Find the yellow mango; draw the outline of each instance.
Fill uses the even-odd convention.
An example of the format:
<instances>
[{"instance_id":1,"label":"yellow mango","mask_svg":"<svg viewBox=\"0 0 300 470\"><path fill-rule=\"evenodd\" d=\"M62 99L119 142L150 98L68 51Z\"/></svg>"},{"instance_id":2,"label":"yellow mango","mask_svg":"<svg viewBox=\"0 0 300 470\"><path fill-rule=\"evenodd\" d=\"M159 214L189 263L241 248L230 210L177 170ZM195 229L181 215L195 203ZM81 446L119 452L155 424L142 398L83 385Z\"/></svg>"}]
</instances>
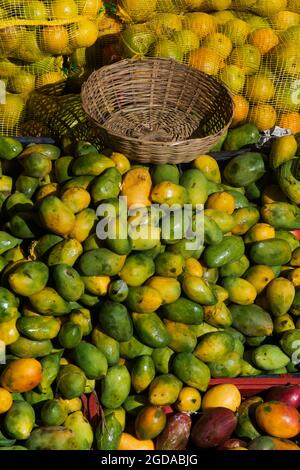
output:
<instances>
[{"instance_id":1,"label":"yellow mango","mask_svg":"<svg viewBox=\"0 0 300 470\"><path fill-rule=\"evenodd\" d=\"M258 223L253 226L247 233L244 238L244 243L251 243L269 239L275 238L275 229L271 225L263 223Z\"/></svg>"},{"instance_id":2,"label":"yellow mango","mask_svg":"<svg viewBox=\"0 0 300 470\"><path fill-rule=\"evenodd\" d=\"M217 161L212 157L208 155L201 155L195 159L193 163L193 166L202 172L207 179L208 180L214 182L218 184L221 183L221 176L219 167Z\"/></svg>"},{"instance_id":3,"label":"yellow mango","mask_svg":"<svg viewBox=\"0 0 300 470\"><path fill-rule=\"evenodd\" d=\"M283 334L285 331L289 331L295 329L295 325L293 320L291 316L287 314L285 314L274 319L274 332L279 335Z\"/></svg>"},{"instance_id":4,"label":"yellow mango","mask_svg":"<svg viewBox=\"0 0 300 470\"><path fill-rule=\"evenodd\" d=\"M228 292L229 296L229 300L234 303L241 305L248 305L253 304L257 296L257 292L255 288L251 283L244 279L240 278L225 278L223 282L224 287Z\"/></svg>"},{"instance_id":5,"label":"yellow mango","mask_svg":"<svg viewBox=\"0 0 300 470\"><path fill-rule=\"evenodd\" d=\"M7 346L15 342L19 337L20 336L16 326L17 319L18 317L15 318L6 322L0 323L0 341L5 342L3 343Z\"/></svg>"},{"instance_id":6,"label":"yellow mango","mask_svg":"<svg viewBox=\"0 0 300 470\"><path fill-rule=\"evenodd\" d=\"M295 268L297 269L292 269L288 271L287 276L288 279L292 282L295 287L300 286L300 268Z\"/></svg>"},{"instance_id":7,"label":"yellow mango","mask_svg":"<svg viewBox=\"0 0 300 470\"><path fill-rule=\"evenodd\" d=\"M111 280L109 276L84 276L81 278L84 283L85 287L85 290L89 293L93 295L101 296L105 296L107 294L109 285Z\"/></svg>"},{"instance_id":8,"label":"yellow mango","mask_svg":"<svg viewBox=\"0 0 300 470\"><path fill-rule=\"evenodd\" d=\"M146 285L151 287L159 291L163 300L162 304L167 304L175 302L180 296L181 292L181 287L179 282L175 278L156 276L154 276L147 280Z\"/></svg>"},{"instance_id":9,"label":"yellow mango","mask_svg":"<svg viewBox=\"0 0 300 470\"><path fill-rule=\"evenodd\" d=\"M259 295L273 279L275 279L275 275L273 271L269 266L265 265L255 265L250 268L247 272L245 276L245 279L253 285L256 290Z\"/></svg>"},{"instance_id":10,"label":"yellow mango","mask_svg":"<svg viewBox=\"0 0 300 470\"><path fill-rule=\"evenodd\" d=\"M126 174L123 180L121 191L121 196L127 197L127 204L129 208L135 207L150 206L151 204L150 197L152 185L150 174L148 169L144 167L138 167L129 170Z\"/></svg>"},{"instance_id":11,"label":"yellow mango","mask_svg":"<svg viewBox=\"0 0 300 470\"><path fill-rule=\"evenodd\" d=\"M267 288L266 293L266 297L270 306L270 309L274 316L278 317L287 313L292 305L295 295L295 287L290 280L280 277L271 281Z\"/></svg>"},{"instance_id":12,"label":"yellow mango","mask_svg":"<svg viewBox=\"0 0 300 470\"><path fill-rule=\"evenodd\" d=\"M211 306L204 306L204 321L208 323L208 324L217 328L226 328L231 326L232 322L232 318L231 313L224 302L220 301L215 305Z\"/></svg>"}]
</instances>

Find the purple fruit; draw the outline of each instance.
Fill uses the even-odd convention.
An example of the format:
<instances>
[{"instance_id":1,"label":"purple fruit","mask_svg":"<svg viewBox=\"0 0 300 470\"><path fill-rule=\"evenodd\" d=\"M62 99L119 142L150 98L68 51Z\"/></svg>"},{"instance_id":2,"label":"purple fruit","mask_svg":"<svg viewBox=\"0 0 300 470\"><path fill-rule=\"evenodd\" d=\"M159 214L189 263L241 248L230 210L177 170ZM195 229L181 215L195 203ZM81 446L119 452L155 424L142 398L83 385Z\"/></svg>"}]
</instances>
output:
<instances>
[{"instance_id":1,"label":"purple fruit","mask_svg":"<svg viewBox=\"0 0 300 470\"><path fill-rule=\"evenodd\" d=\"M229 409L221 407L209 409L203 413L203 415L198 419L193 428L191 436L193 444L197 447L202 448L211 448L220 446L227 440L228 440L235 429L237 424L237 419L234 413Z\"/></svg>"}]
</instances>

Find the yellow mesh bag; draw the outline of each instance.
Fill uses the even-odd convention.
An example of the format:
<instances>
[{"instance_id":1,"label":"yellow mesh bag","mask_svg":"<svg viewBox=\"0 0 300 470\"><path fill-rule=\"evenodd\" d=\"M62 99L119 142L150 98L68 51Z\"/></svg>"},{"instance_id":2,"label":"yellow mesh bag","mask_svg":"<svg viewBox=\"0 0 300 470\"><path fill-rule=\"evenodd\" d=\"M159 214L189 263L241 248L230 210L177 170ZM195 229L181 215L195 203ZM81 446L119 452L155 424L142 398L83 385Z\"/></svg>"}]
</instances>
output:
<instances>
[{"instance_id":1,"label":"yellow mesh bag","mask_svg":"<svg viewBox=\"0 0 300 470\"><path fill-rule=\"evenodd\" d=\"M127 57L144 56L142 55L169 57L188 64L223 81L235 95L236 110L233 125L238 125L248 120L254 122L260 130L271 128L276 124L296 132L300 130L300 0L150 0L146 2L142 0L119 0L118 5L118 14L124 23L121 35L123 54Z\"/></svg>"}]
</instances>

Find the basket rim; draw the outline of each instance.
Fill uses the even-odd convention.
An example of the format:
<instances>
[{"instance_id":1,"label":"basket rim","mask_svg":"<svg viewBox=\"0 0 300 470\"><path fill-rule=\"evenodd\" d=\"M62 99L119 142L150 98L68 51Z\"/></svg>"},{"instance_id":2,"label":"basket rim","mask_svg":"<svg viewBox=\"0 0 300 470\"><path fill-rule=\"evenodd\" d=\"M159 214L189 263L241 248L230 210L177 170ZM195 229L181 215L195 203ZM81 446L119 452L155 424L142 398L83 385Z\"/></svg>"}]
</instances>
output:
<instances>
[{"instance_id":1,"label":"basket rim","mask_svg":"<svg viewBox=\"0 0 300 470\"><path fill-rule=\"evenodd\" d=\"M195 68L182 63L170 58L152 57L136 57L128 59L124 59L109 65L104 66L99 69L94 71L82 85L81 96L81 101L83 109L87 116L94 125L103 130L112 138L123 139L133 144L142 145L150 145L159 148L174 147L182 145L186 145L189 143L199 144L209 138L213 138L225 132L231 125L234 115L234 106L233 95L227 86L212 76L205 73ZM160 62L169 63L188 71L192 71L198 75L215 83L228 94L231 99L232 106L230 119L229 119L227 124L214 134L210 134L206 136L198 138L191 138L183 140L164 142L145 140L123 135L125 134L111 132L105 125L101 125L94 119L90 115L86 110L85 104L85 100L83 100L83 95L88 82L92 80L94 76L104 73L108 70L114 69L118 66L120 67L138 62L153 62L151 63Z\"/></svg>"}]
</instances>

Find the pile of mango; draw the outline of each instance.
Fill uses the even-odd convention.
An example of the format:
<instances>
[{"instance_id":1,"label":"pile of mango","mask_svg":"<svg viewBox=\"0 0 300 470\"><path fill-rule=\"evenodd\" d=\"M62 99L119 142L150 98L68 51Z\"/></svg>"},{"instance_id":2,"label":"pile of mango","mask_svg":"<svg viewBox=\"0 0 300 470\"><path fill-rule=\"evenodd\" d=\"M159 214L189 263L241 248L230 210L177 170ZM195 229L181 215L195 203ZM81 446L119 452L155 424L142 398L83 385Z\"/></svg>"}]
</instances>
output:
<instances>
[{"instance_id":1,"label":"pile of mango","mask_svg":"<svg viewBox=\"0 0 300 470\"><path fill-rule=\"evenodd\" d=\"M218 378L296 372L299 359L300 321L300 243L293 231L300 229L298 165L298 136L286 136L274 141L269 155L239 149L259 140L258 130L249 124L230 131L222 145L225 150L239 151L239 155L220 164L209 155L201 155L189 166L163 165L150 167L130 162L124 155L107 150L100 153L92 143L82 142L71 145L66 140L61 149L55 145L34 143L24 147L15 139L1 137L0 142L1 175L0 180L1 209L0 254L1 283L0 292L0 346L6 347L5 364L1 366L0 387L1 447L36 449L90 449L138 448L154 436L147 431L157 420L166 425L164 408L173 405L180 412L196 412L200 407L201 393L207 390L211 377ZM150 208L153 203L167 206L190 204L194 210L204 204L204 241L190 249L191 240L181 236L183 221L171 216L169 236L161 232L162 219L153 217ZM95 393L99 400L102 419L93 429L82 413L80 397ZM115 237L100 240L98 228L105 216L96 209L105 203L115 210ZM142 208L139 212L124 215L128 225L128 238L121 237L124 209L119 204L119 196L127 197L128 208ZM192 213L190 227L196 222Z\"/></svg>"}]
</instances>

